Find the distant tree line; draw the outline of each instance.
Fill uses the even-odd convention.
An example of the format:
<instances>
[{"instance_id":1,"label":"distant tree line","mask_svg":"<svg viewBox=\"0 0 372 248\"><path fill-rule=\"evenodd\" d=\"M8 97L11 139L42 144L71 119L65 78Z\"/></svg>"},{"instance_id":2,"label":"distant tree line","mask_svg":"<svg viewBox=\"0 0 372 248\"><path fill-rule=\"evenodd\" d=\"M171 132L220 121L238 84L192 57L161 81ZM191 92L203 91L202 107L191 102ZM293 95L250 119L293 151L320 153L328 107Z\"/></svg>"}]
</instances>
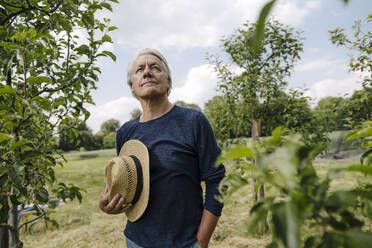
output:
<instances>
[{"instance_id":1,"label":"distant tree line","mask_svg":"<svg viewBox=\"0 0 372 248\"><path fill-rule=\"evenodd\" d=\"M330 96L320 99L314 109L310 108L310 98L303 95L303 92L293 90L288 92L280 91L275 98L271 98L271 103L266 107L262 119L261 136L269 136L273 128L280 125L293 130L306 130L312 134L316 133L315 130L320 130L325 133L342 130L350 130L367 120L371 120L372 92L372 87L364 87L363 89L355 91L350 97L334 97ZM228 103L228 96L215 96L204 105L204 112L211 124L217 138L220 142L224 142L229 139L245 137L251 137L252 124L249 120L250 108L242 102L237 101L234 105L234 112L235 118L232 118L231 107ZM110 119L101 124L100 131L95 134L84 122L77 125L78 134L77 138L70 138L70 133L75 131L68 127L60 129L58 139L59 149L64 151L79 150L93 150L115 148L115 143L116 131L120 126L120 122L115 119ZM185 107L194 108L202 112L200 107L194 103L186 103L183 101L176 101L175 104ZM132 119L137 118L141 113L141 109L135 108L130 113Z\"/></svg>"},{"instance_id":2,"label":"distant tree line","mask_svg":"<svg viewBox=\"0 0 372 248\"><path fill-rule=\"evenodd\" d=\"M93 132L84 122L77 124L77 128L78 133L76 138L72 138L71 133L77 131L68 127L59 129L58 145L59 149L64 151L79 150L94 150L114 148L115 144L116 131L120 126L120 122L114 119L110 119L101 124L100 131L95 134Z\"/></svg>"},{"instance_id":3,"label":"distant tree line","mask_svg":"<svg viewBox=\"0 0 372 248\"><path fill-rule=\"evenodd\" d=\"M364 87L363 89L354 91L351 96L339 97L334 97L330 96L320 99L313 109L310 106L310 98L303 96L303 93L296 91L291 91L290 93L282 92L275 98L273 99L266 113L262 122L261 132L262 136L269 136L273 127L281 125L291 129L296 129L311 125L315 125L327 132L343 130L350 130L356 127L365 121L371 120L372 110L372 87ZM251 137L252 122L247 121L250 110L242 103L238 101L234 104L235 111L235 115L239 115L239 118L233 119L228 117L231 110L227 102L228 100L226 96L216 96L208 101L205 106L204 111L210 122L215 132L217 138L221 141L231 138L246 137Z\"/></svg>"}]
</instances>

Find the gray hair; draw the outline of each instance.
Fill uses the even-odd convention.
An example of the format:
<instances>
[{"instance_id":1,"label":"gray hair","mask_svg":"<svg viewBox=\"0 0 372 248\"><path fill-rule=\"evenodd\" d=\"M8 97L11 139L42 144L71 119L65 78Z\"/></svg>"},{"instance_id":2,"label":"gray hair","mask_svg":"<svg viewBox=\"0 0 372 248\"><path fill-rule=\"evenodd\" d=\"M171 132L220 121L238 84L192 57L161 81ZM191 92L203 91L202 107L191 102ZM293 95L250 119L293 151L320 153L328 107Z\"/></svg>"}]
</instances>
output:
<instances>
[{"instance_id":1,"label":"gray hair","mask_svg":"<svg viewBox=\"0 0 372 248\"><path fill-rule=\"evenodd\" d=\"M127 83L131 88L132 84L132 81L131 81L133 69L134 61L139 57L143 55L152 55L156 57L160 60L164 71L165 71L166 75L170 82L170 87L167 92L168 96L169 95L172 87L172 83L171 74L167 61L165 58L158 50L150 48L144 48L138 52L136 56L130 63L128 68L127 77Z\"/></svg>"}]
</instances>

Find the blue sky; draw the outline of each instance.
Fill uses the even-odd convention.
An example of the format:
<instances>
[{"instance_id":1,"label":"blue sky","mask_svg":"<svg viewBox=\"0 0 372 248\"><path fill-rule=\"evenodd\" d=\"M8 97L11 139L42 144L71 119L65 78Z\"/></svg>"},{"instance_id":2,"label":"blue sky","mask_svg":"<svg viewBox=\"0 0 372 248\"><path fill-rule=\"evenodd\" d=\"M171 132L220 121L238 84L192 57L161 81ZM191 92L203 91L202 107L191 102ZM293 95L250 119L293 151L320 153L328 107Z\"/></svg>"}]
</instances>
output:
<instances>
[{"instance_id":1,"label":"blue sky","mask_svg":"<svg viewBox=\"0 0 372 248\"><path fill-rule=\"evenodd\" d=\"M114 43L104 47L117 55L117 62L106 59L100 60L98 65L103 69L98 84L98 88L93 94L94 106L88 106L91 115L87 122L94 132L98 131L102 122L113 117L123 123L128 120L133 109L141 107L132 95L126 83L126 75L129 63L141 48L148 47L159 49L167 59L172 73L173 89L170 95L170 101L182 100L191 103L196 103L203 108L205 103L217 94L216 89L216 76L205 58L207 53L224 55L219 46L221 37L230 35L247 20L252 22L256 20L261 8L267 1L261 0L202 0L198 1L182 0L122 0L120 4L114 5L114 12L107 16L112 20L111 24L120 28L111 33ZM365 19L372 11L372 0L351 0L347 6L340 0L277 0L272 13L273 17L283 23L303 31L304 41L304 50L301 61L295 67L292 76L288 79L290 88L308 88L306 94L314 98L314 102L325 96L342 96L346 93L351 93L356 89L360 88L360 76L356 73L349 73L347 66L349 59L347 49L339 48L330 43L328 31L342 26L351 34L351 27L357 19ZM365 21L363 27L367 28Z\"/></svg>"}]
</instances>

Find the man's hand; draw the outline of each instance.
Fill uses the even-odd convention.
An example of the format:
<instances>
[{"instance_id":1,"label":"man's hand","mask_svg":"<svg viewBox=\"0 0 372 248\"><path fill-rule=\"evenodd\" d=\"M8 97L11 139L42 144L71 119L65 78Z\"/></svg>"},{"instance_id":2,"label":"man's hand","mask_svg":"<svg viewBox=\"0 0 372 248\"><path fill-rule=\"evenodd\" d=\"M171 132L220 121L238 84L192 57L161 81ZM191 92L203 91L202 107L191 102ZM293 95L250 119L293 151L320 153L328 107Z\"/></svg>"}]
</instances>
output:
<instances>
[{"instance_id":1,"label":"man's hand","mask_svg":"<svg viewBox=\"0 0 372 248\"><path fill-rule=\"evenodd\" d=\"M110 202L109 201L109 192L107 187L106 187L100 199L99 204L100 209L104 212L108 214L119 214L124 212L128 210L132 205L131 203L127 204L124 204L125 200L124 198L119 195L121 194L116 194Z\"/></svg>"}]
</instances>

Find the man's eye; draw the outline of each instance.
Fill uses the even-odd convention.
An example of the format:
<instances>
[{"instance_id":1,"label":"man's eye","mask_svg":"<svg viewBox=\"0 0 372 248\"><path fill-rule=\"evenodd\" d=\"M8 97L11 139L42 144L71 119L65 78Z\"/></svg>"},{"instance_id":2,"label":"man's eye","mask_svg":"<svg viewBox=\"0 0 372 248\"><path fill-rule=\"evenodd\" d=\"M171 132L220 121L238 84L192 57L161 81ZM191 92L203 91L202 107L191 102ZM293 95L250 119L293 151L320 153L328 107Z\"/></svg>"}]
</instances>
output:
<instances>
[{"instance_id":1,"label":"man's eye","mask_svg":"<svg viewBox=\"0 0 372 248\"><path fill-rule=\"evenodd\" d=\"M136 71L136 73L142 71L143 69L142 68L138 68Z\"/></svg>"}]
</instances>

